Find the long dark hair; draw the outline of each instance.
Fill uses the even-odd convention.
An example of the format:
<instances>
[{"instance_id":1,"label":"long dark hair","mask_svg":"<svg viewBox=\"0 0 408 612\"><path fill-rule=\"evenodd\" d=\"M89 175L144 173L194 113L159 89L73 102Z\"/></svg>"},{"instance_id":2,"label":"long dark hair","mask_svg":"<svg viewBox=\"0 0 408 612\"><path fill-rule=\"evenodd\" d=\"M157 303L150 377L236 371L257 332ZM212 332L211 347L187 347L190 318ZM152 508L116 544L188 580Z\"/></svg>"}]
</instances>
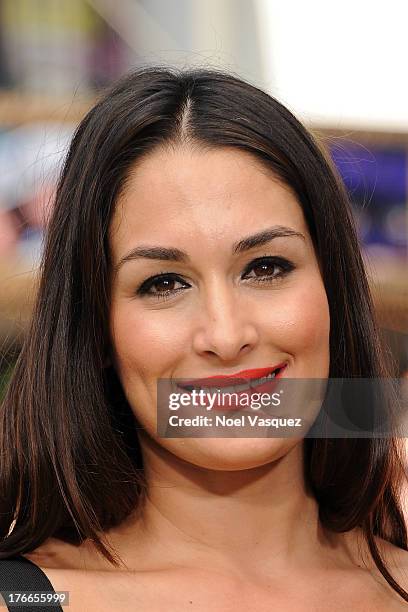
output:
<instances>
[{"instance_id":1,"label":"long dark hair","mask_svg":"<svg viewBox=\"0 0 408 612\"><path fill-rule=\"evenodd\" d=\"M133 163L160 145L192 144L200 147L234 147L251 153L294 191L302 207L321 267L330 309L330 378L392 377L380 342L370 293L346 193L322 147L285 107L261 90L232 75L213 70L180 70L162 68L143 68L121 79L89 112L76 130L59 181L55 203L49 223L41 266L40 283L32 320L1 409L0 500L0 558L32 551L51 536L76 544L89 537L112 564L118 566L118 559L101 532L119 524L142 504L147 490L135 421L113 368L104 367L110 344L108 325L111 264L107 234L115 204ZM408 602L408 595L390 574L375 541L377 535L407 551L407 533L398 496L403 478L401 453L397 437L370 439L304 439L305 478L319 505L320 520L327 529L338 532L362 528L374 561L386 580Z\"/></svg>"}]
</instances>

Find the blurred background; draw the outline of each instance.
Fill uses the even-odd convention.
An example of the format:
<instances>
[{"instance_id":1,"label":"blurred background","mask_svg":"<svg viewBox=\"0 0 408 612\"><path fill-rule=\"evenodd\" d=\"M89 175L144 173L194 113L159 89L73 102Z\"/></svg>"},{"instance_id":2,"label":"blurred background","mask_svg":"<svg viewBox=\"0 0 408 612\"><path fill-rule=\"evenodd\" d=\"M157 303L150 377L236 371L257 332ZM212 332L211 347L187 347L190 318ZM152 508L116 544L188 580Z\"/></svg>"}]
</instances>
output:
<instances>
[{"instance_id":1,"label":"blurred background","mask_svg":"<svg viewBox=\"0 0 408 612\"><path fill-rule=\"evenodd\" d=\"M408 82L406 78L408 3L404 0L341 2L284 0L0 0L0 282L0 381L4 387L21 344L32 307L44 231L51 208L56 178L74 129L101 90L131 68L149 64L224 68L265 89L289 107L329 149L350 193L384 342L398 376L408 376L408 262L407 248L408 190Z\"/></svg>"}]
</instances>

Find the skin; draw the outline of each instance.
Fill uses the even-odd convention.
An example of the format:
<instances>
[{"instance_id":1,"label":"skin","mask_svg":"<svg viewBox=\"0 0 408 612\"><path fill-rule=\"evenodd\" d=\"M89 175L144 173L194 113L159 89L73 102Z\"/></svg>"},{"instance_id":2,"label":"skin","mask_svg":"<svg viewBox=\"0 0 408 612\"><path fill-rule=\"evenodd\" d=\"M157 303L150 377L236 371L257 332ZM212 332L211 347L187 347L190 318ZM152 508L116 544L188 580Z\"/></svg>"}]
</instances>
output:
<instances>
[{"instance_id":1,"label":"skin","mask_svg":"<svg viewBox=\"0 0 408 612\"><path fill-rule=\"evenodd\" d=\"M136 246L147 244L177 247L188 254L192 263L186 264L140 259L124 262L112 279L111 333L115 364L130 405L149 437L143 436L142 446L153 453L148 462L153 468L164 448L172 454L168 458L165 452L165 464L175 456L188 462L195 475L197 466L218 471L244 470L261 466L280 458L297 445L295 438L236 439L227 441L213 438L156 439L156 384L158 379L200 377L237 372L243 369L288 363L285 376L296 378L327 378L329 369L329 340L330 318L326 294L309 234L300 207L290 190L279 183L247 154L223 150L204 155L189 151L157 153L134 170L124 195L119 202L111 226L111 245L113 260L116 264ZM191 286L160 301L154 296L135 296L138 286L148 278L165 270L179 274ZM281 238L236 256L231 255L232 243L271 226L287 227L301 235ZM265 256L282 256L297 268L284 276L277 276L279 270L270 263L264 283L254 281L263 273L259 265L242 280L245 268L252 260ZM171 288L182 288L182 282L176 281ZM163 285L152 290L163 291Z\"/></svg>"},{"instance_id":2,"label":"skin","mask_svg":"<svg viewBox=\"0 0 408 612\"><path fill-rule=\"evenodd\" d=\"M52 540L28 558L45 568L55 588L71 590L71 611L93 603L99 592L98 610L134 609L147 610L178 610L271 610L328 610L343 610L345 602L354 610L400 610L404 604L377 577L366 553L366 568L357 558L358 531L338 535L325 533L318 520L318 505L305 486L302 471L302 438L252 438L159 438L156 434L156 384L158 379L201 377L288 362L286 376L294 378L328 378L330 313L319 266L302 210L293 192L262 167L250 154L232 149L198 150L180 148L157 150L135 166L115 209L110 229L110 246L116 271L112 276L110 329L112 342L111 361L117 370L130 405L143 430L139 433L149 491L143 516L131 516L106 535L130 570L115 569L97 555L89 541L78 548ZM279 238L238 255L230 254L233 242L271 226L285 226L304 236ZM188 264L139 258L119 264L133 248L143 245L169 246L184 250L190 258ZM137 293L144 280L164 272L176 274L181 278L169 287L182 289L161 300ZM279 269L269 265L267 282L254 282L256 267L244 272L251 261L264 256L285 258L294 264L291 273L278 277ZM392 568L406 563L398 549L384 543L384 551L393 550ZM100 590L111 595L102 603ZM164 289L156 284L152 292Z\"/></svg>"}]
</instances>

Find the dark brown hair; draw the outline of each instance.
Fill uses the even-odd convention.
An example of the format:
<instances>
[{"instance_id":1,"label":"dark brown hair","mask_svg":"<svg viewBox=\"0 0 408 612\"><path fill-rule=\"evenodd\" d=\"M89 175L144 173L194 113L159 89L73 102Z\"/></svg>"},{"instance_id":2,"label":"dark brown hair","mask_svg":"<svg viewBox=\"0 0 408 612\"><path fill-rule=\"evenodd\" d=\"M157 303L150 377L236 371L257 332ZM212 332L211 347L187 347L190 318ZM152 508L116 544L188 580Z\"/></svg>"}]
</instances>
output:
<instances>
[{"instance_id":1,"label":"dark brown hair","mask_svg":"<svg viewBox=\"0 0 408 612\"><path fill-rule=\"evenodd\" d=\"M387 377L391 375L382 351L367 280L346 193L321 147L293 115L272 96L230 74L212 70L179 71L167 68L143 68L123 78L92 108L77 129L61 173L42 258L39 290L31 324L0 411L0 452L0 558L32 551L51 536L76 544L89 537L108 560L117 566L117 558L100 533L120 523L144 502L146 486L135 421L113 367L104 367L109 348L110 260L108 230L114 207L132 165L159 146L188 143L200 147L234 147L251 153L294 191L304 212L319 262L330 308L330 378ZM325 528L339 533L361 526L375 563L389 584L408 602L408 594L393 580L375 542L377 535L407 551L407 532L400 506L399 494L403 475L398 438L369 439L304 439L305 478L319 505L320 519Z\"/></svg>"}]
</instances>

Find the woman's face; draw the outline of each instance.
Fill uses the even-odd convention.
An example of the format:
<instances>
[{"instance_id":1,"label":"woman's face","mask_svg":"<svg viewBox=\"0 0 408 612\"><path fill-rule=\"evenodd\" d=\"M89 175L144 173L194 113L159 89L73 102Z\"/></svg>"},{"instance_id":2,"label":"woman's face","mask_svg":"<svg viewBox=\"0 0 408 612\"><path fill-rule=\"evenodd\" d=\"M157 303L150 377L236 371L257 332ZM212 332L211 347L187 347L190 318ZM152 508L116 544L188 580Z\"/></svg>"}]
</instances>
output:
<instances>
[{"instance_id":1,"label":"woman's face","mask_svg":"<svg viewBox=\"0 0 408 612\"><path fill-rule=\"evenodd\" d=\"M115 209L110 228L110 244L113 263L110 326L113 362L132 410L152 442L191 464L212 469L245 469L262 465L281 457L299 442L299 438L159 438L156 433L157 413L157 383L159 379L200 378L287 363L285 376L292 378L327 378L329 371L329 338L330 320L327 298L311 239L300 205L291 190L276 179L250 154L236 149L224 148L203 151L181 148L173 150L158 149L135 166ZM289 234L258 243L236 245L249 237L277 227ZM178 260L147 252L150 248L176 249L185 255Z\"/></svg>"}]
</instances>

